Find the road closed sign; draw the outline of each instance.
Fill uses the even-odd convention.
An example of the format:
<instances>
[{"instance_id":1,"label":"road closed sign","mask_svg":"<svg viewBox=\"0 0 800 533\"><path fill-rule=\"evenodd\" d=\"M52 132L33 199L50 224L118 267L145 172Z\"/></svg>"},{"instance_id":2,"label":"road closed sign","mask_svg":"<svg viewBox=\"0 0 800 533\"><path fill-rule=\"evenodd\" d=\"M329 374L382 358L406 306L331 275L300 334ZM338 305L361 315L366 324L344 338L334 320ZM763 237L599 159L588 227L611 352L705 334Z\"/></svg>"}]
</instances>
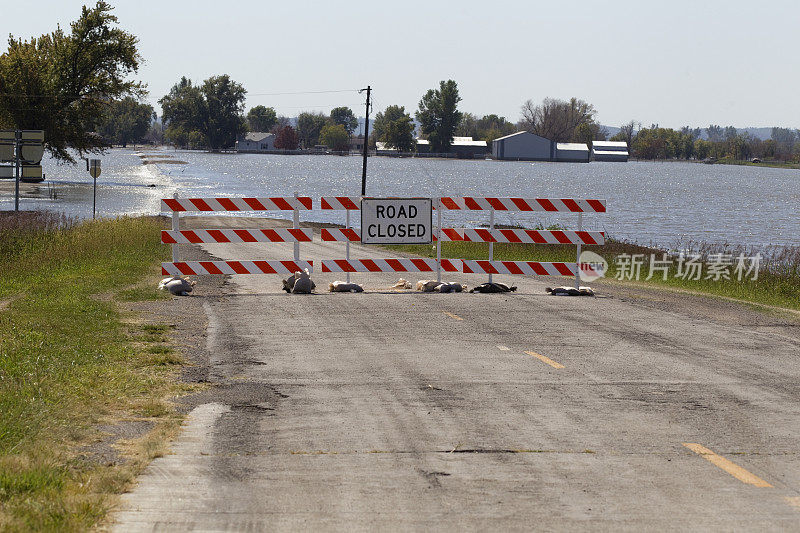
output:
<instances>
[{"instance_id":1,"label":"road closed sign","mask_svg":"<svg viewBox=\"0 0 800 533\"><path fill-rule=\"evenodd\" d=\"M432 202L430 198L363 198L361 206L361 243L366 244L430 244L432 240Z\"/></svg>"}]
</instances>

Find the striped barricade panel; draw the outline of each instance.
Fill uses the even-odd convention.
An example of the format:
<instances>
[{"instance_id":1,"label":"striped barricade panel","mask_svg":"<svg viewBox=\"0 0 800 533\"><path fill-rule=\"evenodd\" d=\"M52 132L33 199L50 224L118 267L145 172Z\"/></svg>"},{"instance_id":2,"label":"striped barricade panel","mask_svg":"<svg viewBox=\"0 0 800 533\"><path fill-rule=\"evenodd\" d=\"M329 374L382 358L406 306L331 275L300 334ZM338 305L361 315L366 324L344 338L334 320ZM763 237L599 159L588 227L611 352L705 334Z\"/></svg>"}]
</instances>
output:
<instances>
[{"instance_id":1,"label":"striped barricade panel","mask_svg":"<svg viewBox=\"0 0 800 533\"><path fill-rule=\"evenodd\" d=\"M287 228L283 229L221 229L187 230L174 231L165 229L161 233L161 242L167 244L205 243L280 242L312 242L313 236L313 229L302 229Z\"/></svg>"},{"instance_id":2,"label":"striped barricade panel","mask_svg":"<svg viewBox=\"0 0 800 533\"><path fill-rule=\"evenodd\" d=\"M327 196L321 198L321 209L326 210L360 210L361 197L353 196L350 197L346 196Z\"/></svg>"},{"instance_id":3,"label":"striped barricade panel","mask_svg":"<svg viewBox=\"0 0 800 533\"><path fill-rule=\"evenodd\" d=\"M537 198L533 199L519 198L473 197L444 197L440 198L443 209L456 210L484 210L511 211L548 212L606 212L606 200L588 199L553 199Z\"/></svg>"},{"instance_id":4,"label":"striped barricade panel","mask_svg":"<svg viewBox=\"0 0 800 533\"><path fill-rule=\"evenodd\" d=\"M292 197L248 198L219 198L161 199L161 212L181 212L246 211L287 210L312 210L312 199L308 197Z\"/></svg>"},{"instance_id":5,"label":"striped barricade panel","mask_svg":"<svg viewBox=\"0 0 800 533\"><path fill-rule=\"evenodd\" d=\"M551 262L516 261L463 260L463 273L470 273L505 274L516 275L550 275L573 276L576 274L577 263Z\"/></svg>"},{"instance_id":6,"label":"striped barricade panel","mask_svg":"<svg viewBox=\"0 0 800 533\"><path fill-rule=\"evenodd\" d=\"M323 228L321 231L321 241L341 241L360 242L360 231L352 228L333 229Z\"/></svg>"},{"instance_id":7,"label":"striped barricade panel","mask_svg":"<svg viewBox=\"0 0 800 533\"><path fill-rule=\"evenodd\" d=\"M162 263L162 274L175 276L184 275L239 274L288 274L308 269L310 273L313 269L313 261L292 261L267 260L263 261L202 261L168 262Z\"/></svg>"},{"instance_id":8,"label":"striped barricade panel","mask_svg":"<svg viewBox=\"0 0 800 533\"><path fill-rule=\"evenodd\" d=\"M321 239L324 241L341 241L360 242L361 238L359 229L346 228L344 229L331 229L323 228L321 231ZM442 228L442 241L459 241L463 240L459 229L451 228ZM435 243L437 234L435 227L433 230L433 240Z\"/></svg>"},{"instance_id":9,"label":"striped barricade panel","mask_svg":"<svg viewBox=\"0 0 800 533\"><path fill-rule=\"evenodd\" d=\"M497 229L491 230L487 228L460 228L456 230L461 233L464 241L477 242L517 243L552 244L572 244L603 245L605 241L605 233L598 231L536 230L516 229Z\"/></svg>"},{"instance_id":10,"label":"striped barricade panel","mask_svg":"<svg viewBox=\"0 0 800 533\"><path fill-rule=\"evenodd\" d=\"M418 258L400 258L398 259L376 259L348 260L344 259L332 260L321 260L321 272L437 272L437 263L436 259ZM441 263L441 269L446 272L461 272L457 266L460 261L454 261L443 259Z\"/></svg>"}]
</instances>

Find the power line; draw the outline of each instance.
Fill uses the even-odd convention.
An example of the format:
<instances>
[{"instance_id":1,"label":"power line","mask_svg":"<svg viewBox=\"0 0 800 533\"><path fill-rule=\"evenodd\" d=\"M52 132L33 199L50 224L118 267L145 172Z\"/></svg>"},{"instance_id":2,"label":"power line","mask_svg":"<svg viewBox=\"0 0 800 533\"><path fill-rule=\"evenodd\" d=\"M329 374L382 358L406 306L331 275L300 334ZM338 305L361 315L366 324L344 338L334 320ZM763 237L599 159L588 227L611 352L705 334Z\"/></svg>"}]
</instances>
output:
<instances>
[{"instance_id":1,"label":"power line","mask_svg":"<svg viewBox=\"0 0 800 533\"><path fill-rule=\"evenodd\" d=\"M247 93L247 96L277 96L294 95L317 94L342 93L356 93L359 91L355 89L349 89L345 90L330 90L308 91L285 92L267 93ZM38 94L16 93L0 92L0 96L31 98L64 98L68 97L87 98L102 98L98 96L86 95L64 94Z\"/></svg>"},{"instance_id":2,"label":"power line","mask_svg":"<svg viewBox=\"0 0 800 533\"><path fill-rule=\"evenodd\" d=\"M333 90L311 91L286 92L270 93L248 93L247 96L274 96L293 95L316 94L337 93L341 93L358 92L358 90L352 89L346 90Z\"/></svg>"}]
</instances>

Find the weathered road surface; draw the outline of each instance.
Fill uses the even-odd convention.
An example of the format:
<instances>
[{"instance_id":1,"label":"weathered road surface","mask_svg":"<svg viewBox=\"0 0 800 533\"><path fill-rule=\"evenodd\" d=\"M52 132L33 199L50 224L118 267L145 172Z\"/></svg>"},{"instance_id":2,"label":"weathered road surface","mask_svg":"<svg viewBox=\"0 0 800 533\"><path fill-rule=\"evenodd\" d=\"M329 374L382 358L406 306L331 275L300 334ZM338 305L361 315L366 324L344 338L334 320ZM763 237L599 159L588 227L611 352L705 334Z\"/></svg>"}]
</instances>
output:
<instances>
[{"instance_id":1,"label":"weathered road surface","mask_svg":"<svg viewBox=\"0 0 800 533\"><path fill-rule=\"evenodd\" d=\"M544 294L545 282L534 278L499 278L519 285L519 293L507 295L391 293L387 289L398 275L358 275L372 293L330 294L324 291L332 276L315 274L321 294L304 296L279 293L279 277L238 277L229 296L207 300L212 380L219 385L219 399L194 409L170 455L154 460L116 517L118 530L532 530L800 530L800 335L789 321L752 314L717 321L712 309L702 313L668 308L642 298L558 298ZM225 245L206 248L217 257L291 259L291 246ZM343 244L303 245L304 257L343 257ZM462 278L473 285L482 278Z\"/></svg>"}]
</instances>

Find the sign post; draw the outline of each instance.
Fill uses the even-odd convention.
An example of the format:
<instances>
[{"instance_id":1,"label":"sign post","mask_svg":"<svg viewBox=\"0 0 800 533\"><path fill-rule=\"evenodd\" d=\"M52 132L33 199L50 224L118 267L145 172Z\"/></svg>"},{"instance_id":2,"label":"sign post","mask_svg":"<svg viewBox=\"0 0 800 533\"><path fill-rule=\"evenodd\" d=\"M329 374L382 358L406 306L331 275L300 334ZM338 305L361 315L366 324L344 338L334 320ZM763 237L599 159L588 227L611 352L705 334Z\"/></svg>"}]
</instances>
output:
<instances>
[{"instance_id":1,"label":"sign post","mask_svg":"<svg viewBox=\"0 0 800 533\"><path fill-rule=\"evenodd\" d=\"M93 220L96 216L96 199L97 179L101 174L101 159L88 159L89 171L94 180L93 201Z\"/></svg>"},{"instance_id":2,"label":"sign post","mask_svg":"<svg viewBox=\"0 0 800 533\"><path fill-rule=\"evenodd\" d=\"M361 244L430 244L432 240L432 200L428 198L363 198L361 205Z\"/></svg>"},{"instance_id":3,"label":"sign post","mask_svg":"<svg viewBox=\"0 0 800 533\"><path fill-rule=\"evenodd\" d=\"M14 166L0 166L0 178L15 178L15 211L19 211L20 192L19 187L20 181L39 182L43 180L42 168L40 164L43 156L44 148L44 132L40 130L0 130L0 163L10 163Z\"/></svg>"},{"instance_id":4,"label":"sign post","mask_svg":"<svg viewBox=\"0 0 800 533\"><path fill-rule=\"evenodd\" d=\"M18 130L15 133L15 212L19 212L19 195L20 173L20 144L19 139L20 135Z\"/></svg>"}]
</instances>

